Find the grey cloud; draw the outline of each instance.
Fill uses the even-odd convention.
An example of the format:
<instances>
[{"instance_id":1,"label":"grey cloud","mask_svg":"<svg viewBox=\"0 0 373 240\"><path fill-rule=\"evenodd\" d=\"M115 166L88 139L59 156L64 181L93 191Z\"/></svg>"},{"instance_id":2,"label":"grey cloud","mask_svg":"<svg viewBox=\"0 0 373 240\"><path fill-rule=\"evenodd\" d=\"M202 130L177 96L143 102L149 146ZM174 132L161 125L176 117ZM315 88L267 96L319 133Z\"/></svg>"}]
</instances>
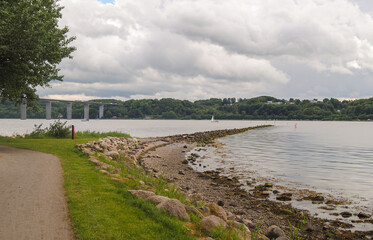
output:
<instances>
[{"instance_id":1,"label":"grey cloud","mask_svg":"<svg viewBox=\"0 0 373 240\"><path fill-rule=\"evenodd\" d=\"M63 61L61 65L65 80L62 84L55 84L52 89L39 90L44 95L84 94L94 96L155 97L170 96L192 99L229 96L248 97L264 94L268 95L311 96L318 94L329 95L348 94L345 87L350 87L352 81L355 85L355 93L364 94L364 90L359 89L357 82L368 81L373 67L373 19L367 12L358 8L363 5L363 0L357 5L346 0L324 1L309 0L299 1L288 0L280 1L243 0L223 1L208 0L200 1L181 0L147 1L143 0L133 1L117 0L114 5L90 0L62 0L61 4L65 6L62 24L70 26L71 34L76 35L78 39L73 43L78 49L74 56L74 60ZM331 91L330 85L341 78L345 79L339 86L339 93ZM363 72L369 76L364 78L360 77ZM365 6L372 6L365 1Z\"/></svg>"}]
</instances>

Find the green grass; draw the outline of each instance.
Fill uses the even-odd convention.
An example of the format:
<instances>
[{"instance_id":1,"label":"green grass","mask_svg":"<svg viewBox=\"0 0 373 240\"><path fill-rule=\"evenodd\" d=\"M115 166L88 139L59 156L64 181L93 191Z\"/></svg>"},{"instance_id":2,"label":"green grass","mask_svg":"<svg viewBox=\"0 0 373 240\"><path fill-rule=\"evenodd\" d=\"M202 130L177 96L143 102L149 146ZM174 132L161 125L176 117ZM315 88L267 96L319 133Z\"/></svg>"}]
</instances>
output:
<instances>
[{"instance_id":1,"label":"green grass","mask_svg":"<svg viewBox=\"0 0 373 240\"><path fill-rule=\"evenodd\" d=\"M68 200L69 212L71 218L74 231L77 239L137 239L195 239L191 236L187 236L187 229L183 226L183 222L175 218L171 217L164 212L157 209L154 204L137 199L128 193L129 186L115 182L99 172L91 162L75 148L75 145L94 140L108 134L90 135L95 137L82 137L90 134L82 134L80 137L77 133L77 139L74 141L70 139L34 139L10 138L0 137L0 144L14 147L30 149L56 155L60 158L64 172L64 183ZM161 187L163 182L158 183L154 182L157 187L156 191L161 192ZM138 175L148 181L146 176L139 172ZM127 174L137 174L133 173L127 172ZM167 191L173 193L178 191ZM154 179L153 181L162 181Z\"/></svg>"}]
</instances>

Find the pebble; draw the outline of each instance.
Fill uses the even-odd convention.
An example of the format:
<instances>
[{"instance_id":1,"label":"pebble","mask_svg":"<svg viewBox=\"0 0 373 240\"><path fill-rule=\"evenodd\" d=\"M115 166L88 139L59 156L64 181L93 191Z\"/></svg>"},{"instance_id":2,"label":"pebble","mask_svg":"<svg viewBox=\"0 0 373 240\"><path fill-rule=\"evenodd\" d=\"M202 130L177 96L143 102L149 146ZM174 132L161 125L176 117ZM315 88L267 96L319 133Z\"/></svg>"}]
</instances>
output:
<instances>
[{"instance_id":1,"label":"pebble","mask_svg":"<svg viewBox=\"0 0 373 240\"><path fill-rule=\"evenodd\" d=\"M184 172L180 170L178 173L178 174L182 175L186 175L185 174Z\"/></svg>"},{"instance_id":2,"label":"pebble","mask_svg":"<svg viewBox=\"0 0 373 240\"><path fill-rule=\"evenodd\" d=\"M361 212L358 214L358 216L360 219L365 218L369 218L372 216Z\"/></svg>"},{"instance_id":3,"label":"pebble","mask_svg":"<svg viewBox=\"0 0 373 240\"><path fill-rule=\"evenodd\" d=\"M216 203L220 206L224 206L224 202L220 200Z\"/></svg>"},{"instance_id":4,"label":"pebble","mask_svg":"<svg viewBox=\"0 0 373 240\"><path fill-rule=\"evenodd\" d=\"M348 218L352 216L352 213L348 212L342 212L340 215L345 218Z\"/></svg>"}]
</instances>

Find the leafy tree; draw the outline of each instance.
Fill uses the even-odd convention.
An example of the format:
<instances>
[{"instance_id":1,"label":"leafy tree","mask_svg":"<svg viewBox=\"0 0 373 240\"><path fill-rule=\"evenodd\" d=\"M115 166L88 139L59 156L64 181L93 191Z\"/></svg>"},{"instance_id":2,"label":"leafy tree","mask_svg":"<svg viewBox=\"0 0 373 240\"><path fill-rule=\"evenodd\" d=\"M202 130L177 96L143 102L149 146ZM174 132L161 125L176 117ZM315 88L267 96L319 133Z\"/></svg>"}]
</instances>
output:
<instances>
[{"instance_id":1,"label":"leafy tree","mask_svg":"<svg viewBox=\"0 0 373 240\"><path fill-rule=\"evenodd\" d=\"M0 0L0 74L1 78L0 85L0 97L2 101L11 100L18 104L26 100L29 105L36 107L35 102L38 98L36 94L36 86L48 87L49 82L53 80L58 80L62 81L63 76L58 74L59 70L57 66L63 58L71 58L71 53L76 49L68 45L76 38L67 36L68 27L58 28L58 20L62 17L61 13L62 7L58 4L58 0Z\"/></svg>"}]
</instances>

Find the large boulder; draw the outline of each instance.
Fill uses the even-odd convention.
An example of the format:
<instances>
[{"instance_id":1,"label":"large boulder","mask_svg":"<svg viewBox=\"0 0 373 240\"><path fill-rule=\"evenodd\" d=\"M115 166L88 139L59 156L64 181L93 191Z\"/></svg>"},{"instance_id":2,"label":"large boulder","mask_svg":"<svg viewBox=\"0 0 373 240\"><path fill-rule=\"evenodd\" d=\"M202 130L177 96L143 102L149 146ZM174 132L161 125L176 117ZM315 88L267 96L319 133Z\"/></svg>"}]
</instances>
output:
<instances>
[{"instance_id":1,"label":"large boulder","mask_svg":"<svg viewBox=\"0 0 373 240\"><path fill-rule=\"evenodd\" d=\"M128 192L129 192L134 196L138 198L140 198L144 200L148 200L151 197L155 196L155 193L150 191L140 190L128 190Z\"/></svg>"},{"instance_id":2,"label":"large boulder","mask_svg":"<svg viewBox=\"0 0 373 240\"><path fill-rule=\"evenodd\" d=\"M226 222L227 222L227 215L224 209L216 204L214 203L212 203L208 205L209 211L210 209L210 214L213 215L214 215L222 219Z\"/></svg>"},{"instance_id":3,"label":"large boulder","mask_svg":"<svg viewBox=\"0 0 373 240\"><path fill-rule=\"evenodd\" d=\"M286 235L284 231L282 229L275 225L271 225L273 226L270 226L267 230L265 234L269 239L276 239L278 238Z\"/></svg>"},{"instance_id":4,"label":"large boulder","mask_svg":"<svg viewBox=\"0 0 373 240\"><path fill-rule=\"evenodd\" d=\"M210 232L215 228L219 227L223 227L224 229L227 225L226 222L222 219L214 215L210 215L202 219L200 223L203 230L209 233Z\"/></svg>"},{"instance_id":5,"label":"large boulder","mask_svg":"<svg viewBox=\"0 0 373 240\"><path fill-rule=\"evenodd\" d=\"M155 195L150 197L146 200L148 200L156 204L159 204L170 199L170 198L163 196Z\"/></svg>"},{"instance_id":6,"label":"large boulder","mask_svg":"<svg viewBox=\"0 0 373 240\"><path fill-rule=\"evenodd\" d=\"M190 218L186 211L185 207L179 200L175 199L169 199L167 200L162 202L157 205L157 208L161 209L166 210L169 214L184 220L190 221Z\"/></svg>"}]
</instances>

